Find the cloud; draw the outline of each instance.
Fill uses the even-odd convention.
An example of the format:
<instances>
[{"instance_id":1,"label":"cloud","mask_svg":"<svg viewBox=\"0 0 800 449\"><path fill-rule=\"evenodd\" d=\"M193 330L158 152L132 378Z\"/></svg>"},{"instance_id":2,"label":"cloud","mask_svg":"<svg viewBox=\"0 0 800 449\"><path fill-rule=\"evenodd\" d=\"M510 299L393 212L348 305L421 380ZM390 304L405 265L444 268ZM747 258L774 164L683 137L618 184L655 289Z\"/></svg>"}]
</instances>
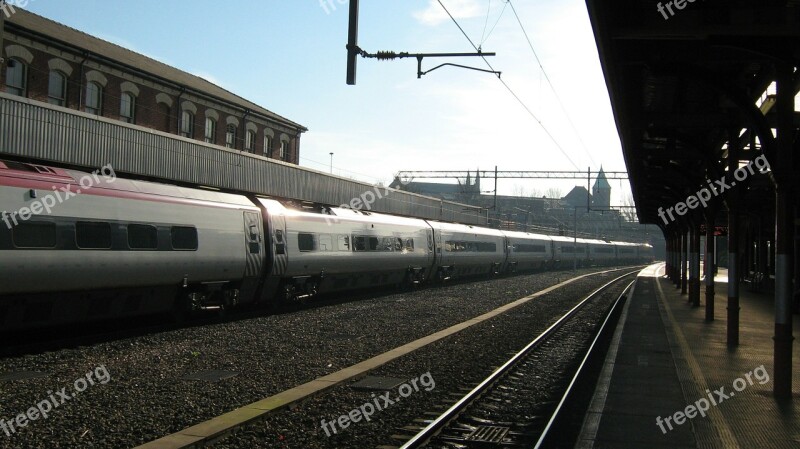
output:
<instances>
[{"instance_id":1,"label":"cloud","mask_svg":"<svg viewBox=\"0 0 800 449\"><path fill-rule=\"evenodd\" d=\"M453 16L457 19L466 19L478 17L486 13L484 9L478 4L477 0L443 0L444 4ZM430 0L427 8L423 10L414 12L413 17L421 23L425 25L434 26L439 24L444 21L449 20L447 13L441 6L437 0Z\"/></svg>"}]
</instances>

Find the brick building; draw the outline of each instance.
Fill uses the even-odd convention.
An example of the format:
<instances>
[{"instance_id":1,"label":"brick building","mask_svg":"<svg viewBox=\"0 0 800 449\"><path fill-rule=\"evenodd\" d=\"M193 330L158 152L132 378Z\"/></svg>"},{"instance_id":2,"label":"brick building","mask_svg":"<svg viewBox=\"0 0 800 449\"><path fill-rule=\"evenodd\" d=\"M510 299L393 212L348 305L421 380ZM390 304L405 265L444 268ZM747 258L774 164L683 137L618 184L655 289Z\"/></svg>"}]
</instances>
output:
<instances>
[{"instance_id":1,"label":"brick building","mask_svg":"<svg viewBox=\"0 0 800 449\"><path fill-rule=\"evenodd\" d=\"M0 13L0 56L3 62L0 72L0 88L3 92L144 127L182 136L188 138L297 164L299 160L300 137L306 128L228 91L204 79L16 7L12 15Z\"/></svg>"}]
</instances>

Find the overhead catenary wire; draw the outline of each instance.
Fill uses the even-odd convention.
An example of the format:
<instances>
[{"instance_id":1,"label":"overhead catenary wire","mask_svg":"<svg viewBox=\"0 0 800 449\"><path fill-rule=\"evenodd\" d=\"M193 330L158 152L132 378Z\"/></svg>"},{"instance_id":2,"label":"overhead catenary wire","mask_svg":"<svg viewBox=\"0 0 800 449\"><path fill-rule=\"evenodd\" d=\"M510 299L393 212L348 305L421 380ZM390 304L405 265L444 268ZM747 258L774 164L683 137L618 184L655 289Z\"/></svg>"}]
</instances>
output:
<instances>
[{"instance_id":1,"label":"overhead catenary wire","mask_svg":"<svg viewBox=\"0 0 800 449\"><path fill-rule=\"evenodd\" d=\"M503 85L527 112L538 124L562 154L576 169L580 170L579 166L571 158L540 119L536 115L527 105L502 78L498 78ZM443 3L442 0L437 0L440 5L476 51L479 51L479 49ZM492 71L496 71L489 61L485 57L481 57Z\"/></svg>"},{"instance_id":2,"label":"overhead catenary wire","mask_svg":"<svg viewBox=\"0 0 800 449\"><path fill-rule=\"evenodd\" d=\"M580 143L586 154L593 165L597 165L582 138L580 133L571 118L558 93L550 79L544 67L520 18L511 0L507 0L506 4L511 6L511 9L520 27L542 73L545 79L553 92L555 97Z\"/></svg>"},{"instance_id":3,"label":"overhead catenary wire","mask_svg":"<svg viewBox=\"0 0 800 449\"><path fill-rule=\"evenodd\" d=\"M504 0L504 5L494 24L487 34L486 31L486 26L488 25L488 21L491 9L492 0L489 0L489 10L487 13L486 21L483 33L479 47L480 48L483 46L492 34L502 18L509 4L508 0Z\"/></svg>"}]
</instances>

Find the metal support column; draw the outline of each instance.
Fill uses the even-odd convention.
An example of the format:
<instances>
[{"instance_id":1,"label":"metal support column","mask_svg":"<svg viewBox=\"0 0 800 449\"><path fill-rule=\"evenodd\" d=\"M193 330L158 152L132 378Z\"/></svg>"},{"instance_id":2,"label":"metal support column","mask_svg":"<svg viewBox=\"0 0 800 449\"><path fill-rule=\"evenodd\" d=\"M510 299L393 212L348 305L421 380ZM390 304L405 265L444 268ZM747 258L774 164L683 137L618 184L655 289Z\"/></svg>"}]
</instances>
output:
<instances>
[{"instance_id":1,"label":"metal support column","mask_svg":"<svg viewBox=\"0 0 800 449\"><path fill-rule=\"evenodd\" d=\"M681 237L679 241L680 247L680 272L681 294L687 294L688 281L687 277L688 243L688 235L685 231Z\"/></svg>"},{"instance_id":2,"label":"metal support column","mask_svg":"<svg viewBox=\"0 0 800 449\"><path fill-rule=\"evenodd\" d=\"M674 255L675 243L675 236L667 236L666 241L666 271L668 278L674 282L675 280L675 259Z\"/></svg>"},{"instance_id":3,"label":"metal support column","mask_svg":"<svg viewBox=\"0 0 800 449\"><path fill-rule=\"evenodd\" d=\"M732 346L739 345L739 316L740 312L739 297L739 262L738 258L739 246L739 225L737 211L738 211L739 191L735 186L732 191L728 193L727 199L728 213L728 291L727 318L727 345ZM731 177L738 167L739 155L739 147L729 143L728 173ZM740 131L736 128L729 131L729 142L737 142Z\"/></svg>"},{"instance_id":4,"label":"metal support column","mask_svg":"<svg viewBox=\"0 0 800 449\"><path fill-rule=\"evenodd\" d=\"M700 234L698 225L692 224L690 232L690 249L689 272L689 302L695 307L699 307L700 303Z\"/></svg>"},{"instance_id":5,"label":"metal support column","mask_svg":"<svg viewBox=\"0 0 800 449\"><path fill-rule=\"evenodd\" d=\"M715 276L715 239L714 234L715 226L714 213L713 209L709 209L707 214L706 221L705 256L704 262L705 277L705 297L706 301L705 308L705 321L714 321L714 310L715 288L714 278Z\"/></svg>"},{"instance_id":6,"label":"metal support column","mask_svg":"<svg viewBox=\"0 0 800 449\"><path fill-rule=\"evenodd\" d=\"M793 290L792 277L793 271L794 219L793 170L792 150L794 103L794 96L792 67L783 65L777 69L777 100L776 104L777 124L777 161L771 166L777 168L776 209L776 223L775 298L774 372L773 394L777 399L792 399L792 308Z\"/></svg>"}]
</instances>

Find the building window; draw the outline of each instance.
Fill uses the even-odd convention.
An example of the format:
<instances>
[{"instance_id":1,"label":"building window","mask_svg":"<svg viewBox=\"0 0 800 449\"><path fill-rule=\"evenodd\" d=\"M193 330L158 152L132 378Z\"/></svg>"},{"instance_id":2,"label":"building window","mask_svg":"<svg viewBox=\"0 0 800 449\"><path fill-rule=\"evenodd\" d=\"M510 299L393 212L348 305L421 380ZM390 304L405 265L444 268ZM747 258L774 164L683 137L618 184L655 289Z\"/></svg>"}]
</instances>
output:
<instances>
[{"instance_id":1,"label":"building window","mask_svg":"<svg viewBox=\"0 0 800 449\"><path fill-rule=\"evenodd\" d=\"M225 143L226 147L231 148L235 148L236 136L236 125L229 124L226 128L226 132Z\"/></svg>"},{"instance_id":2,"label":"building window","mask_svg":"<svg viewBox=\"0 0 800 449\"><path fill-rule=\"evenodd\" d=\"M287 161L288 159L288 142L286 141L281 141L280 152L280 160Z\"/></svg>"},{"instance_id":3,"label":"building window","mask_svg":"<svg viewBox=\"0 0 800 449\"><path fill-rule=\"evenodd\" d=\"M121 96L120 107L120 119L128 123L135 123L135 97L131 94L127 92L123 92Z\"/></svg>"},{"instance_id":4,"label":"building window","mask_svg":"<svg viewBox=\"0 0 800 449\"><path fill-rule=\"evenodd\" d=\"M27 78L27 68L24 63L16 59L10 59L7 66L6 77L6 92L15 95L22 96L26 96Z\"/></svg>"},{"instance_id":5,"label":"building window","mask_svg":"<svg viewBox=\"0 0 800 449\"><path fill-rule=\"evenodd\" d=\"M48 103L60 106L66 106L66 97L67 85L66 81L67 79L65 75L58 71L54 70L49 73Z\"/></svg>"},{"instance_id":6,"label":"building window","mask_svg":"<svg viewBox=\"0 0 800 449\"><path fill-rule=\"evenodd\" d=\"M189 110L183 110L181 118L181 130L180 134L185 137L192 138L194 129L194 116Z\"/></svg>"},{"instance_id":7,"label":"building window","mask_svg":"<svg viewBox=\"0 0 800 449\"><path fill-rule=\"evenodd\" d=\"M272 157L272 139L268 134L264 139L264 148L263 152L265 156L270 157Z\"/></svg>"},{"instance_id":8,"label":"building window","mask_svg":"<svg viewBox=\"0 0 800 449\"><path fill-rule=\"evenodd\" d=\"M86 106L85 111L88 113L98 115L102 115L102 87L98 83L94 82L88 82L86 90Z\"/></svg>"},{"instance_id":9,"label":"building window","mask_svg":"<svg viewBox=\"0 0 800 449\"><path fill-rule=\"evenodd\" d=\"M246 136L245 147L245 151L252 153L256 152L255 151L255 147L256 133L253 131L247 131Z\"/></svg>"},{"instance_id":10,"label":"building window","mask_svg":"<svg viewBox=\"0 0 800 449\"><path fill-rule=\"evenodd\" d=\"M212 118L206 118L205 125L205 132L204 134L205 142L215 144L216 142L216 132L217 122Z\"/></svg>"}]
</instances>

